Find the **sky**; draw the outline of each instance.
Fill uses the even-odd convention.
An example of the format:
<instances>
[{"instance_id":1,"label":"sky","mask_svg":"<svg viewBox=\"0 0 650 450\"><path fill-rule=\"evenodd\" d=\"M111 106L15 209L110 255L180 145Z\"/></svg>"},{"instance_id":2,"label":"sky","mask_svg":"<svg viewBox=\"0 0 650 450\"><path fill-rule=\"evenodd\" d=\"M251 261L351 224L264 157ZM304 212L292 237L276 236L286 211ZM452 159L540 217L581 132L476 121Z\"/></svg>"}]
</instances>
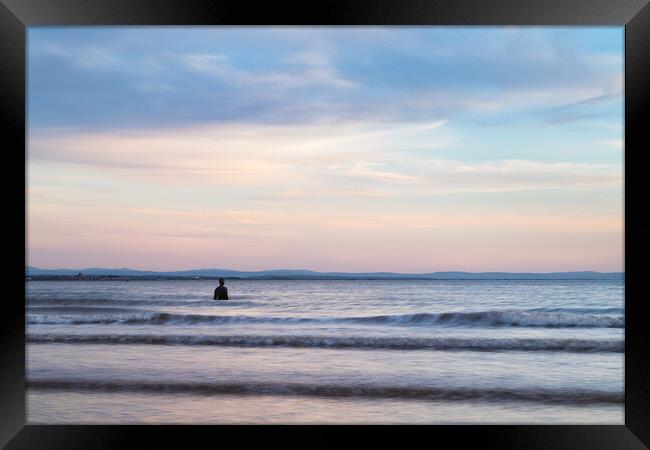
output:
<instances>
[{"instance_id":1,"label":"sky","mask_svg":"<svg viewBox=\"0 0 650 450\"><path fill-rule=\"evenodd\" d=\"M27 264L42 268L124 267L149 270L224 268L245 270L288 269L359 272L384 271L415 273L456 270L475 272L623 271L623 27L29 27L28 34Z\"/></svg>"}]
</instances>

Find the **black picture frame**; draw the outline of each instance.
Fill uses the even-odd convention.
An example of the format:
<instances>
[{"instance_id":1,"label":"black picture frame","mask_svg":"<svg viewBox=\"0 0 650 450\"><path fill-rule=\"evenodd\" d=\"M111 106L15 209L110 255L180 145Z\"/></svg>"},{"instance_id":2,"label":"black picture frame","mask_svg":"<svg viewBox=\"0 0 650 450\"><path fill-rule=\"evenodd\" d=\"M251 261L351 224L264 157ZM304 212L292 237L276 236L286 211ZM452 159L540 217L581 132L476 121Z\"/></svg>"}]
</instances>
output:
<instances>
[{"instance_id":1,"label":"black picture frame","mask_svg":"<svg viewBox=\"0 0 650 450\"><path fill-rule=\"evenodd\" d=\"M215 446L222 441L224 431L240 445L261 437L288 443L289 438L284 427L256 427L176 426L47 426L25 425L25 304L17 297L25 294L24 275L26 239L22 246L16 236L26 236L25 204L26 186L26 84L25 75L26 27L45 25L433 25L625 25L625 393L625 426L446 426L406 427L372 427L371 434L377 438L415 433L427 443L448 439L456 446L471 443L494 448L544 448L635 449L650 446L650 345L644 311L645 293L643 268L640 264L648 249L644 233L650 229L642 197L649 144L644 120L650 108L650 8L647 0L364 0L306 2L277 1L256 3L230 0L0 0L0 109L4 155L10 161L3 172L5 200L15 202L4 240L13 244L5 260L10 262L4 277L11 289L5 292L0 359L0 444L9 449L134 447L134 441L163 445ZM328 431L343 427L309 427L308 439L328 443L339 443Z\"/></svg>"}]
</instances>

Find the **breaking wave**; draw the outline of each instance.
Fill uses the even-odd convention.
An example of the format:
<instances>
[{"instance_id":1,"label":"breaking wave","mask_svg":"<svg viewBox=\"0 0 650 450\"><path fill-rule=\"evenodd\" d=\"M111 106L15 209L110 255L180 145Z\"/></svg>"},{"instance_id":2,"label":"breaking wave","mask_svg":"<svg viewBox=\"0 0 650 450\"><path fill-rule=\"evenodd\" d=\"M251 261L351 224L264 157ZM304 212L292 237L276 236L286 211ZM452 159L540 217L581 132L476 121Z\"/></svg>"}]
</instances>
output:
<instances>
[{"instance_id":1,"label":"breaking wave","mask_svg":"<svg viewBox=\"0 0 650 450\"><path fill-rule=\"evenodd\" d=\"M461 326L484 327L536 327L559 328L624 328L624 319L621 315L582 314L537 310L503 311L455 312L441 313L426 313L395 315L384 315L361 317L300 317L221 315L178 314L159 312L125 315L65 316L29 315L28 324L149 324L153 325L168 324L278 324L343 324L347 323L404 326Z\"/></svg>"},{"instance_id":2,"label":"breaking wave","mask_svg":"<svg viewBox=\"0 0 650 450\"><path fill-rule=\"evenodd\" d=\"M416 350L471 351L552 351L575 352L624 352L624 344L623 340L563 339L512 338L502 339L452 338L371 337L306 336L288 335L226 335L222 336L200 335L85 335L33 334L27 336L27 343L34 344L63 343L68 344L123 344L213 346L236 347L284 347L307 348L358 349Z\"/></svg>"},{"instance_id":3,"label":"breaking wave","mask_svg":"<svg viewBox=\"0 0 650 450\"><path fill-rule=\"evenodd\" d=\"M37 379L26 382L29 389L51 390L77 390L88 391L170 393L197 395L270 395L293 396L311 396L337 398L347 398L356 397L376 399L394 399L428 401L465 401L469 400L493 402L498 401L516 401L541 403L578 405L587 404L623 404L624 397L622 393L609 391L578 389L534 389L482 388L410 386L350 385L306 384L302 383L232 383L226 382L196 383L129 381L81 380L56 380Z\"/></svg>"}]
</instances>

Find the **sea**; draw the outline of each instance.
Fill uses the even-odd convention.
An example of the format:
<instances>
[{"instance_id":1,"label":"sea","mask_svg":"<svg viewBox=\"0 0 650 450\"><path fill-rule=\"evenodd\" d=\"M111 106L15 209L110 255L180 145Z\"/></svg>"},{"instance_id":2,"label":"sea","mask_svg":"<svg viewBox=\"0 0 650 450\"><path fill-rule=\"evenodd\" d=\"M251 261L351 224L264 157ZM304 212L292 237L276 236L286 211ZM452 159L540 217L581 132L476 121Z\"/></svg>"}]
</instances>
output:
<instances>
[{"instance_id":1,"label":"sea","mask_svg":"<svg viewBox=\"0 0 650 450\"><path fill-rule=\"evenodd\" d=\"M33 424L624 424L624 282L619 280L226 280L230 300L212 301L215 280L26 281L26 347L27 423Z\"/></svg>"}]
</instances>

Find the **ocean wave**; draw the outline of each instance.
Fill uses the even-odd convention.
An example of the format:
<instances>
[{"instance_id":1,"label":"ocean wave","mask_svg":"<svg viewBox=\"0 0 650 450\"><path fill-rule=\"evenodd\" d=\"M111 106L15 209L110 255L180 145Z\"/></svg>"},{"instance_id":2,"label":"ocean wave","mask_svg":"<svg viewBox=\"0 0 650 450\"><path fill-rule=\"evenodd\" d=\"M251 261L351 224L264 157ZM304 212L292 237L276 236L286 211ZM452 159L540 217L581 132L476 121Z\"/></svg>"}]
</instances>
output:
<instances>
[{"instance_id":1,"label":"ocean wave","mask_svg":"<svg viewBox=\"0 0 650 450\"><path fill-rule=\"evenodd\" d=\"M573 352L615 352L620 353L624 351L624 342L620 340L566 339L511 338L499 339L448 338L375 337L304 336L292 335L225 335L221 336L203 335L77 335L41 334L27 335L27 342L31 344L63 343L68 344L127 344L160 345L214 346L235 347L285 347L308 348L359 349L415 350L472 351L550 351Z\"/></svg>"},{"instance_id":2,"label":"ocean wave","mask_svg":"<svg viewBox=\"0 0 650 450\"><path fill-rule=\"evenodd\" d=\"M622 307L542 307L538 308L533 308L524 311L535 312L567 313L576 314L623 314L625 309Z\"/></svg>"},{"instance_id":3,"label":"ocean wave","mask_svg":"<svg viewBox=\"0 0 650 450\"><path fill-rule=\"evenodd\" d=\"M540 327L557 328L574 327L597 328L624 328L624 321L622 316L613 316L540 311L530 310L495 310L491 311L463 312L431 313L425 313L398 315L391 315L355 318L350 320L361 323L382 323L396 325L422 325L473 326L498 327L502 326L519 327Z\"/></svg>"},{"instance_id":4,"label":"ocean wave","mask_svg":"<svg viewBox=\"0 0 650 450\"><path fill-rule=\"evenodd\" d=\"M360 317L293 317L271 316L221 315L178 314L159 312L125 315L99 315L82 317L74 316L29 315L28 324L149 324L153 325L170 324L270 324L341 324L350 323L359 324L405 326L460 326L483 327L535 327L558 328L624 328L624 318L620 316L520 310L510 311L491 311L405 314L401 315L384 315Z\"/></svg>"},{"instance_id":5,"label":"ocean wave","mask_svg":"<svg viewBox=\"0 0 650 450\"><path fill-rule=\"evenodd\" d=\"M73 390L90 391L168 393L198 395L270 395L293 396L312 396L334 398L355 398L415 400L424 401L514 401L556 404L582 405L587 404L622 404L624 399L623 393L610 391L577 389L555 389L527 388L517 389L495 388L407 386L384 386L368 384L346 385L339 385L292 383L236 382L187 383L125 380L121 381L70 379L63 380L29 379L26 384L29 389L44 390Z\"/></svg>"}]
</instances>

